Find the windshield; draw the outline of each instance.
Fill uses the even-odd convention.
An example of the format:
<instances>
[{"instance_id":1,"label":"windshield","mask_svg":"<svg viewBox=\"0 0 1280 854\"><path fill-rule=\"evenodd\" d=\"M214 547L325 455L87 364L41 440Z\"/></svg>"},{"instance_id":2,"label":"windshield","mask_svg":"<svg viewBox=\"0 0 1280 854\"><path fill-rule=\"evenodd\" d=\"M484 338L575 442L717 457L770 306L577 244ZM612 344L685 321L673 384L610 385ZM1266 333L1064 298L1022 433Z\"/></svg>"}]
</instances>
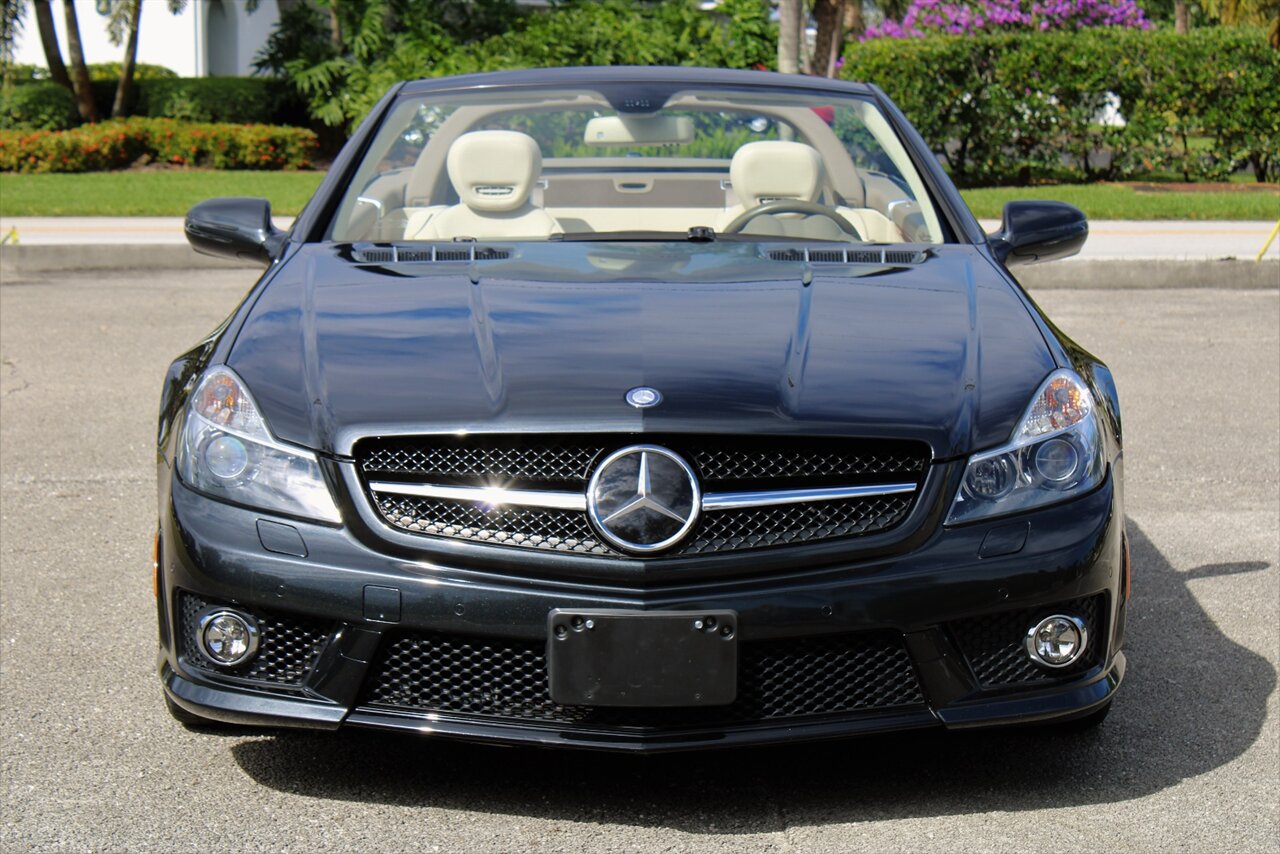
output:
<instances>
[{"instance_id":1,"label":"windshield","mask_svg":"<svg viewBox=\"0 0 1280 854\"><path fill-rule=\"evenodd\" d=\"M521 241L626 239L665 240L711 239L733 235L752 240L813 240L863 244L943 242L943 230L925 187L892 127L871 100L853 96L812 97L763 89L686 89L656 94L639 85L615 84L600 90L479 90L402 99L392 108L371 144L335 216L328 236L334 241Z\"/></svg>"}]
</instances>

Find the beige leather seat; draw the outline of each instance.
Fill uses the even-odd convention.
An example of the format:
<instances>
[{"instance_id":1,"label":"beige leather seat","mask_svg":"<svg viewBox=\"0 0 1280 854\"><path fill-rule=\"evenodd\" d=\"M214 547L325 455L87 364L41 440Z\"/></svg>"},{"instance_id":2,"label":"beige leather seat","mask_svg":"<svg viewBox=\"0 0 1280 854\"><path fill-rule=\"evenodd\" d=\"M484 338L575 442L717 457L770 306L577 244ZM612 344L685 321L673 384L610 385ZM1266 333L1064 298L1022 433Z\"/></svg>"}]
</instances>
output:
<instances>
[{"instance_id":1,"label":"beige leather seat","mask_svg":"<svg viewBox=\"0 0 1280 854\"><path fill-rule=\"evenodd\" d=\"M537 142L526 134L512 131L476 131L461 135L449 148L446 164L447 172L460 201L458 205L427 208L414 211L406 222L405 239L440 240L467 237L483 240L488 239L544 238L563 232L555 218L530 202L530 196L541 172L542 158Z\"/></svg>"},{"instance_id":2,"label":"beige leather seat","mask_svg":"<svg viewBox=\"0 0 1280 854\"><path fill-rule=\"evenodd\" d=\"M737 149L730 166L730 181L740 203L721 214L716 226L716 231L721 231L741 214L770 201L789 199L810 202L817 201L823 184L823 165L819 153L809 145L797 142L772 140L749 143ZM851 239L830 218L819 215L789 214L763 214L748 222L742 233L836 240Z\"/></svg>"},{"instance_id":3,"label":"beige leather seat","mask_svg":"<svg viewBox=\"0 0 1280 854\"><path fill-rule=\"evenodd\" d=\"M717 221L716 230L721 231L739 215L768 201L782 199L817 202L824 184L824 169L821 157L815 149L804 143L774 140L749 143L738 149L731 162L730 179L740 203L724 212ZM819 215L790 214L768 215L753 218L742 233L830 240L850 240L855 238L841 230L832 219ZM897 226L880 211L840 206L833 210L852 225L862 240L870 242L899 242L904 238Z\"/></svg>"}]
</instances>

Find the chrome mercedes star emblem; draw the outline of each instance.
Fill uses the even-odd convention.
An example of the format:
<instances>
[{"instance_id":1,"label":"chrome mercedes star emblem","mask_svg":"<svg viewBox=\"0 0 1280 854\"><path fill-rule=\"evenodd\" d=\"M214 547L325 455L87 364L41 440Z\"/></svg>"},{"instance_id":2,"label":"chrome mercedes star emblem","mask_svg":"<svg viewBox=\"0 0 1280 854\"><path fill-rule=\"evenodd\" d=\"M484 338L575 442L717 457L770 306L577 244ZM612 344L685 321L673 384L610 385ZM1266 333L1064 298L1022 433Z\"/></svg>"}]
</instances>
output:
<instances>
[{"instance_id":1,"label":"chrome mercedes star emblem","mask_svg":"<svg viewBox=\"0 0 1280 854\"><path fill-rule=\"evenodd\" d=\"M675 544L685 537L696 523L701 501L700 491L695 473L686 461L671 451L654 445L638 445L621 449L607 456L595 470L588 485L587 504L589 517L605 541L625 551L641 554L659 551Z\"/></svg>"},{"instance_id":2,"label":"chrome mercedes star emblem","mask_svg":"<svg viewBox=\"0 0 1280 854\"><path fill-rule=\"evenodd\" d=\"M648 408L658 405L662 400L662 395L657 389L641 386L629 390L625 396L626 402L634 407L641 409Z\"/></svg>"}]
</instances>

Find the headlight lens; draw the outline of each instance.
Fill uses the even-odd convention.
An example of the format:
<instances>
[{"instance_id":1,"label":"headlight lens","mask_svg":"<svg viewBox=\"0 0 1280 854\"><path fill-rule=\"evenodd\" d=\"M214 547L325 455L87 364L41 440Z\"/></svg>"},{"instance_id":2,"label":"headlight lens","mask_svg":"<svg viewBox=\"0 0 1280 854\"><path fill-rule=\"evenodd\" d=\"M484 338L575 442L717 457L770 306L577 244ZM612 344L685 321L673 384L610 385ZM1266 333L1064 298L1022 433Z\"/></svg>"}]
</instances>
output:
<instances>
[{"instance_id":1,"label":"headlight lens","mask_svg":"<svg viewBox=\"0 0 1280 854\"><path fill-rule=\"evenodd\" d=\"M1073 371L1061 370L1051 375L1040 388L1008 445L971 457L947 519L947 524L957 524L987 517L1019 512L1065 500L1092 490L1101 482L1106 466L1093 398L1083 381Z\"/></svg>"},{"instance_id":2,"label":"headlight lens","mask_svg":"<svg viewBox=\"0 0 1280 854\"><path fill-rule=\"evenodd\" d=\"M200 492L237 503L326 522L341 523L341 516L324 481L315 454L277 441L272 435L242 381L227 367L216 367L206 374L188 403L177 463L182 481Z\"/></svg>"}]
</instances>

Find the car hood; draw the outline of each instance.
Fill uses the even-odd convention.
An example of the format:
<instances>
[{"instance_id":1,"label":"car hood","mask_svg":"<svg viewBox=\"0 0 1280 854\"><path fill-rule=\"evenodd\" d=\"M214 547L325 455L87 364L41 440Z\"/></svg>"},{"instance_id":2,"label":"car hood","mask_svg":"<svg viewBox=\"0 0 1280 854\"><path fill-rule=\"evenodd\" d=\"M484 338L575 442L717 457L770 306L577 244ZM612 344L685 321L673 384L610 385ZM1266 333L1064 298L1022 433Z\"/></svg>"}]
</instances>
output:
<instances>
[{"instance_id":1,"label":"car hood","mask_svg":"<svg viewBox=\"0 0 1280 854\"><path fill-rule=\"evenodd\" d=\"M757 244L566 243L515 248L505 261L361 264L348 246L312 245L298 248L261 293L240 330L227 362L243 377L279 439L342 456L359 436L411 432L642 432L770 433L912 438L926 441L939 460L1005 442L1053 361L1038 326L1013 288L971 246L937 246L901 267L769 260ZM643 411L625 403L625 393L638 385L657 388L663 402Z\"/></svg>"}]
</instances>

